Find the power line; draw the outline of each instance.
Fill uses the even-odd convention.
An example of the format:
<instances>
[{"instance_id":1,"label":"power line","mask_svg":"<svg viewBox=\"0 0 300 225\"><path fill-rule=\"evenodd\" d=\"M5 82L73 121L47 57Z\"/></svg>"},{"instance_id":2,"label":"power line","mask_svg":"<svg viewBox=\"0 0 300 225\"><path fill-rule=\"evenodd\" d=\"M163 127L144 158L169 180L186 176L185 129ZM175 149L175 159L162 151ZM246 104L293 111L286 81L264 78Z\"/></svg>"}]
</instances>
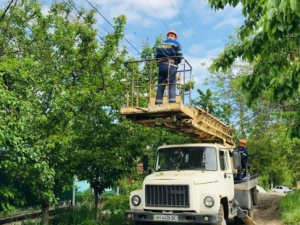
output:
<instances>
[{"instance_id":1,"label":"power line","mask_svg":"<svg viewBox=\"0 0 300 225\"><path fill-rule=\"evenodd\" d=\"M152 6L148 0L147 1L147 2L150 6L151 8L159 18L161 21L165 26L169 31L170 29L167 25L162 19Z\"/></svg>"},{"instance_id":2,"label":"power line","mask_svg":"<svg viewBox=\"0 0 300 225\"><path fill-rule=\"evenodd\" d=\"M61 2L63 2L74 8L77 12L78 14L77 18L78 20L81 16L81 12L80 14L79 8L78 10L74 1L74 4L71 4L71 2L68 2L64 0ZM102 37L99 33L97 29L97 36L103 41L104 41L104 37ZM75 20L71 15L69 16L74 20ZM104 27L102 28L108 32ZM53 0L53 2L56 2L56 0ZM74 15L75 17L77 16L75 15Z\"/></svg>"},{"instance_id":3,"label":"power line","mask_svg":"<svg viewBox=\"0 0 300 225\"><path fill-rule=\"evenodd\" d=\"M148 3L152 10L153 10L160 20L169 31L170 29L166 23L164 21L159 15L156 11L152 6L148 0L147 1ZM182 49L186 54L187 52L185 50L185 48L182 48Z\"/></svg>"},{"instance_id":4,"label":"power line","mask_svg":"<svg viewBox=\"0 0 300 225\"><path fill-rule=\"evenodd\" d=\"M191 30L190 29L187 25L183 20L182 18L175 7L171 1L172 0L169 0L169 1L176 12L178 16L186 28L187 30ZM192 37L193 39L196 44L201 51L205 54L207 53L200 47L198 43L194 37L193 35Z\"/></svg>"},{"instance_id":5,"label":"power line","mask_svg":"<svg viewBox=\"0 0 300 225\"><path fill-rule=\"evenodd\" d=\"M0 18L0 22L3 20L7 12L11 6L11 4L12 4L14 0L11 0L7 7L6 8L3 12L3 13ZM15 5L17 2L16 0Z\"/></svg>"},{"instance_id":6,"label":"power line","mask_svg":"<svg viewBox=\"0 0 300 225\"><path fill-rule=\"evenodd\" d=\"M78 12L78 13L80 17L80 12L76 7L75 1L74 3L74 7L77 12ZM109 31L104 27L100 25L105 31L109 33ZM103 40L103 37L100 38Z\"/></svg>"},{"instance_id":7,"label":"power line","mask_svg":"<svg viewBox=\"0 0 300 225\"><path fill-rule=\"evenodd\" d=\"M75 2L73 3L75 4L71 4L71 2L67 2L65 1L63 0L63 2L65 2L65 3L70 5L71 6L76 10L78 14L78 18L82 17L81 16L80 10L77 8ZM105 38L106 34L102 34L98 28L97 30L97 36L103 41L105 41ZM104 29L102 30L105 30L108 34L112 32L109 31L103 26L96 21L96 25L100 26L100 27ZM130 50L129 48L128 51L133 55L134 55ZM113 25L111 24L110 24L111 26Z\"/></svg>"},{"instance_id":8,"label":"power line","mask_svg":"<svg viewBox=\"0 0 300 225\"><path fill-rule=\"evenodd\" d=\"M103 16L96 7L89 2L89 0L86 0L86 1L92 8L96 10L96 11L109 25L113 28L115 27L108 21L110 20L105 19L107 18Z\"/></svg>"},{"instance_id":9,"label":"power line","mask_svg":"<svg viewBox=\"0 0 300 225\"><path fill-rule=\"evenodd\" d=\"M135 56L136 54L132 52L133 51L129 48L127 48L128 52L133 56ZM104 28L105 27L101 26L102 25L98 23L98 21L97 19L96 24L98 24L102 27ZM106 29L105 29L108 34L112 33L110 32ZM104 12L100 13L105 17L106 16L102 13ZM93 1L94 5L96 5L95 1L94 3ZM139 57L137 54L137 58ZM114 27L113 28L114 30Z\"/></svg>"},{"instance_id":10,"label":"power line","mask_svg":"<svg viewBox=\"0 0 300 225\"><path fill-rule=\"evenodd\" d=\"M80 12L76 7L75 3L75 1L73 6L76 11L77 11L79 19L81 17ZM97 29L97 35L103 42L104 40L104 36L103 38L100 34L99 36L99 33ZM107 31L104 27L102 28Z\"/></svg>"},{"instance_id":11,"label":"power line","mask_svg":"<svg viewBox=\"0 0 300 225\"><path fill-rule=\"evenodd\" d=\"M93 4L91 4L89 0L86 0L89 5L105 20L113 29L115 27L105 18ZM124 39L130 46L136 50L139 55L140 55L140 53L136 47L124 37Z\"/></svg>"}]
</instances>

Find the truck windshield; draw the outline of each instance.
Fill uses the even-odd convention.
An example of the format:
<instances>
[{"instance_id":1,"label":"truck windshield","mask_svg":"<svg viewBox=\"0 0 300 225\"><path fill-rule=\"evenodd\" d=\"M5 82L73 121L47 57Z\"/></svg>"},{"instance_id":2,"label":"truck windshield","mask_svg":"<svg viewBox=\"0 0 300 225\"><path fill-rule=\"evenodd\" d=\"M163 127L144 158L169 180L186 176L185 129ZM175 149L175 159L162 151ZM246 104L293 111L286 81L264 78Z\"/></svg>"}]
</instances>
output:
<instances>
[{"instance_id":1,"label":"truck windshield","mask_svg":"<svg viewBox=\"0 0 300 225\"><path fill-rule=\"evenodd\" d=\"M176 147L174 148L167 148L159 149L157 153L155 171L179 170L206 170L208 171L217 170L217 162L216 149L207 147Z\"/></svg>"}]
</instances>

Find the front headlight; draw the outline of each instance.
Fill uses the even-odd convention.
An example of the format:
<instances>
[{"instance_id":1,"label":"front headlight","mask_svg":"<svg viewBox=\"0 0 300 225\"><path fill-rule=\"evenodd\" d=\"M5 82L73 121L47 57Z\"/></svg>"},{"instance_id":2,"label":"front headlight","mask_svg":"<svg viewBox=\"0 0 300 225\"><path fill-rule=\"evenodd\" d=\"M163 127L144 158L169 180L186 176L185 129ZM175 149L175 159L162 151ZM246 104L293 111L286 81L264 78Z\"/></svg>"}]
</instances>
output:
<instances>
[{"instance_id":1,"label":"front headlight","mask_svg":"<svg viewBox=\"0 0 300 225\"><path fill-rule=\"evenodd\" d=\"M210 208L211 207L214 205L214 199L212 197L208 196L206 198L205 196L204 203L205 206Z\"/></svg>"},{"instance_id":2,"label":"front headlight","mask_svg":"<svg viewBox=\"0 0 300 225\"><path fill-rule=\"evenodd\" d=\"M141 203L141 199L138 195L134 195L131 199L132 204L135 206L137 206Z\"/></svg>"}]
</instances>

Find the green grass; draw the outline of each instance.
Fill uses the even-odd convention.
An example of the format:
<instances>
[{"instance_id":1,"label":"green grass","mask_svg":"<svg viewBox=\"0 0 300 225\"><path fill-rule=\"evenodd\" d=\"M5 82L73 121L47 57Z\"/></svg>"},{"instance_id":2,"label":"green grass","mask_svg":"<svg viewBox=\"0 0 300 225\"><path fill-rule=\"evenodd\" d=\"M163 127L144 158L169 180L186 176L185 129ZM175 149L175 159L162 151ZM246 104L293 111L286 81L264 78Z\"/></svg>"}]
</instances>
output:
<instances>
[{"instance_id":1,"label":"green grass","mask_svg":"<svg viewBox=\"0 0 300 225\"><path fill-rule=\"evenodd\" d=\"M286 197L282 198L280 202L280 206L282 222L286 225L299 225L300 223L300 191L298 190L299 191L295 191L294 194L288 195Z\"/></svg>"},{"instance_id":2,"label":"green grass","mask_svg":"<svg viewBox=\"0 0 300 225\"><path fill-rule=\"evenodd\" d=\"M66 208L56 209L55 214L51 222L52 225L79 225L83 223L86 225L89 224L93 224L90 222L94 220L94 209L93 204L84 204L79 207L74 207Z\"/></svg>"},{"instance_id":3,"label":"green grass","mask_svg":"<svg viewBox=\"0 0 300 225\"><path fill-rule=\"evenodd\" d=\"M90 200L90 196L87 199L85 195L83 199L82 197L82 202L75 207L71 207L57 208L50 214L53 215L52 220L50 220L50 225L127 225L124 216L124 211L129 208L129 195L106 195L103 204L101 208L99 208L99 220L94 220L94 200ZM31 219L29 218L22 223L25 225L40 225L39 219ZM15 210L10 213L20 212L22 210Z\"/></svg>"}]
</instances>

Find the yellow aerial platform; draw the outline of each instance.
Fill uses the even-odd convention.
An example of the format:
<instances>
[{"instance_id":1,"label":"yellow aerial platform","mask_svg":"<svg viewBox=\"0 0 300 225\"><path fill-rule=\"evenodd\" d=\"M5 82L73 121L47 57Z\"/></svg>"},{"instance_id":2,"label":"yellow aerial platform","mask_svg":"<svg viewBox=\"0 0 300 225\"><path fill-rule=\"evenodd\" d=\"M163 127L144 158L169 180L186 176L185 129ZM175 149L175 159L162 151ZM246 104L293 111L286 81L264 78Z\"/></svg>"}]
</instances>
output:
<instances>
[{"instance_id":1,"label":"yellow aerial platform","mask_svg":"<svg viewBox=\"0 0 300 225\"><path fill-rule=\"evenodd\" d=\"M190 97L191 88L186 88L187 83L191 82L191 67L185 59L182 67L183 69L178 68L178 73L181 73L177 83L177 89L179 89L179 93L176 97L176 103L168 103L168 95L164 96L163 100L163 104L155 105L155 92L156 84L151 84L156 82L153 74L155 71L155 61L149 60L147 61L142 61L130 62L133 63L143 63L145 67L137 66L132 66L129 68L135 68L135 71L131 71L127 77L126 97L127 101L126 106L121 108L121 114L127 118L145 126L152 127L159 125L163 126L171 130L188 135L194 139L202 142L219 143L229 147L234 147L235 145L233 138L231 126L226 125L203 109L196 107L187 106L184 102L184 98L187 94ZM145 73L144 67L148 68L149 75L149 79L142 79ZM186 73L190 74L189 78L187 78ZM143 70L143 72L137 72L137 70ZM168 90L168 86L164 89ZM189 98L189 104L191 101Z\"/></svg>"}]
</instances>

